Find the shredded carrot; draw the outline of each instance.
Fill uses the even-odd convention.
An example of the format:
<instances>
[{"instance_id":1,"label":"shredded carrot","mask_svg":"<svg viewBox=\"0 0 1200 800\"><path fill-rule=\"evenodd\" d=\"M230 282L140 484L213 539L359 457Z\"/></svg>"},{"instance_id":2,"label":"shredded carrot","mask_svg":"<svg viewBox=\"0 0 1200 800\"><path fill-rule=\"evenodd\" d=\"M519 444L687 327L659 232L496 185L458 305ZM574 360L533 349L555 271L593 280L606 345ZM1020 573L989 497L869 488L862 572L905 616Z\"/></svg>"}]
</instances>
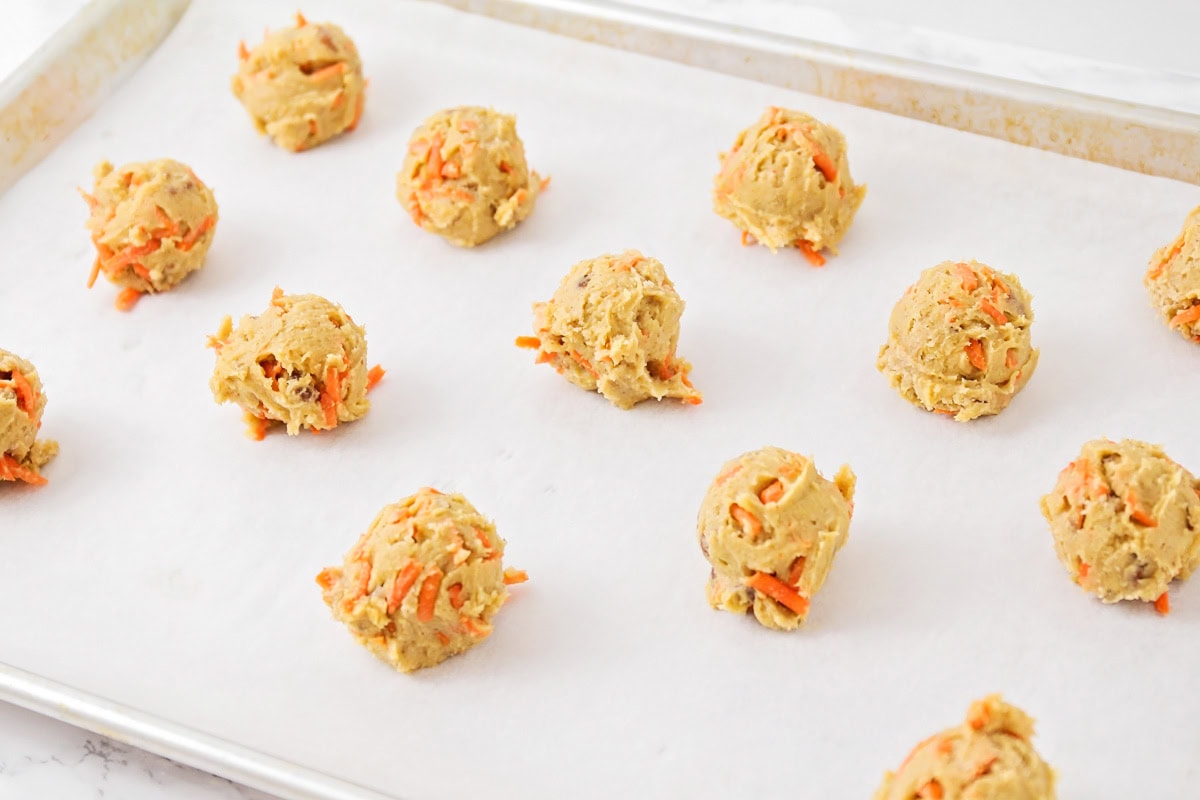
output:
<instances>
[{"instance_id":1,"label":"shredded carrot","mask_svg":"<svg viewBox=\"0 0 1200 800\"><path fill-rule=\"evenodd\" d=\"M151 276L149 270L142 264L135 262L129 265L129 267L137 276L148 282L151 282Z\"/></svg>"},{"instance_id":2,"label":"shredded carrot","mask_svg":"<svg viewBox=\"0 0 1200 800\"><path fill-rule=\"evenodd\" d=\"M435 632L435 636L438 640L443 646L448 645L450 641L450 637L445 633L441 631Z\"/></svg>"},{"instance_id":3,"label":"shredded carrot","mask_svg":"<svg viewBox=\"0 0 1200 800\"><path fill-rule=\"evenodd\" d=\"M690 405L697 406L703 404L703 398L699 395L691 395L680 398L681 402Z\"/></svg>"},{"instance_id":4,"label":"shredded carrot","mask_svg":"<svg viewBox=\"0 0 1200 800\"><path fill-rule=\"evenodd\" d=\"M547 176L542 178L539 184L539 191L544 191L548 189L551 183L551 176Z\"/></svg>"},{"instance_id":5,"label":"shredded carrot","mask_svg":"<svg viewBox=\"0 0 1200 800\"><path fill-rule=\"evenodd\" d=\"M124 248L101 265L105 272L112 275L127 265L135 262L142 256L152 253L161 246L161 240L156 238L142 245L130 245Z\"/></svg>"},{"instance_id":6,"label":"shredded carrot","mask_svg":"<svg viewBox=\"0 0 1200 800\"><path fill-rule=\"evenodd\" d=\"M959 262L954 265L954 269L961 279L961 284L964 291L968 292L972 292L980 286L978 276L972 268L966 262Z\"/></svg>"},{"instance_id":7,"label":"shredded carrot","mask_svg":"<svg viewBox=\"0 0 1200 800\"><path fill-rule=\"evenodd\" d=\"M720 486L727 482L732 477L739 472L740 472L743 467L742 463L734 463L733 465L718 475L715 481L715 485Z\"/></svg>"},{"instance_id":8,"label":"shredded carrot","mask_svg":"<svg viewBox=\"0 0 1200 800\"><path fill-rule=\"evenodd\" d=\"M94 261L87 283L87 288L92 288L101 270L101 261L99 256Z\"/></svg>"},{"instance_id":9,"label":"shredded carrot","mask_svg":"<svg viewBox=\"0 0 1200 800\"><path fill-rule=\"evenodd\" d=\"M142 297L142 292L133 288L125 288L119 292L114 304L117 309L124 312L130 311Z\"/></svg>"},{"instance_id":10,"label":"shredded carrot","mask_svg":"<svg viewBox=\"0 0 1200 800\"><path fill-rule=\"evenodd\" d=\"M1003 325L1008 322L1007 317L987 299L980 299L980 308L995 321L997 325Z\"/></svg>"},{"instance_id":11,"label":"shredded carrot","mask_svg":"<svg viewBox=\"0 0 1200 800\"><path fill-rule=\"evenodd\" d=\"M309 135L312 136L316 136L318 132L318 125L316 119L308 119Z\"/></svg>"},{"instance_id":12,"label":"shredded carrot","mask_svg":"<svg viewBox=\"0 0 1200 800\"><path fill-rule=\"evenodd\" d=\"M511 166L505 161L501 161L498 166L498 168L502 173L506 174L510 174L513 170Z\"/></svg>"},{"instance_id":13,"label":"shredded carrot","mask_svg":"<svg viewBox=\"0 0 1200 800\"><path fill-rule=\"evenodd\" d=\"M246 433L248 437L256 441L264 441L268 425L268 420L262 416L251 412L247 412L242 416L247 425Z\"/></svg>"},{"instance_id":14,"label":"shredded carrot","mask_svg":"<svg viewBox=\"0 0 1200 800\"><path fill-rule=\"evenodd\" d=\"M918 790L917 797L923 800L943 800L944 795L944 791L940 782L934 778L926 783Z\"/></svg>"},{"instance_id":15,"label":"shredded carrot","mask_svg":"<svg viewBox=\"0 0 1200 800\"><path fill-rule=\"evenodd\" d=\"M1130 518L1135 522L1146 527L1157 527L1157 521L1141 508L1134 493L1130 490L1126 496L1125 500L1130 512Z\"/></svg>"},{"instance_id":16,"label":"shredded carrot","mask_svg":"<svg viewBox=\"0 0 1200 800\"><path fill-rule=\"evenodd\" d=\"M443 162L441 151L444 141L441 134L434 134L427 155L427 162L421 188L428 189L435 183L441 180L441 173Z\"/></svg>"},{"instance_id":17,"label":"shredded carrot","mask_svg":"<svg viewBox=\"0 0 1200 800\"><path fill-rule=\"evenodd\" d=\"M743 230L741 233L741 243L743 247L748 246L751 242L751 234L747 231Z\"/></svg>"},{"instance_id":18,"label":"shredded carrot","mask_svg":"<svg viewBox=\"0 0 1200 800\"><path fill-rule=\"evenodd\" d=\"M985 371L987 367L987 360L980 340L974 339L970 339L968 344L964 349L972 366L981 371Z\"/></svg>"},{"instance_id":19,"label":"shredded carrot","mask_svg":"<svg viewBox=\"0 0 1200 800\"><path fill-rule=\"evenodd\" d=\"M6 454L0 457L0 480L15 481L21 481L33 485L44 485L48 482L46 478L35 471L17 461L13 456Z\"/></svg>"},{"instance_id":20,"label":"shredded carrot","mask_svg":"<svg viewBox=\"0 0 1200 800\"><path fill-rule=\"evenodd\" d=\"M335 62L309 74L308 78L313 81L318 81L344 73L347 69L345 62Z\"/></svg>"},{"instance_id":21,"label":"shredded carrot","mask_svg":"<svg viewBox=\"0 0 1200 800\"><path fill-rule=\"evenodd\" d=\"M340 376L335 366L331 365L326 370L324 385L320 395L320 403L324 416L324 422L327 427L336 427L338 422L337 411L341 401L341 395Z\"/></svg>"},{"instance_id":22,"label":"shredded carrot","mask_svg":"<svg viewBox=\"0 0 1200 800\"><path fill-rule=\"evenodd\" d=\"M1090 564L1081 561L1078 567L1079 577L1081 581L1086 579L1090 572Z\"/></svg>"},{"instance_id":23,"label":"shredded carrot","mask_svg":"<svg viewBox=\"0 0 1200 800\"><path fill-rule=\"evenodd\" d=\"M807 613L810 601L774 576L763 572L754 572L745 582L746 586L764 594L776 602L782 605L801 617Z\"/></svg>"},{"instance_id":24,"label":"shredded carrot","mask_svg":"<svg viewBox=\"0 0 1200 800\"><path fill-rule=\"evenodd\" d=\"M215 223L215 218L212 214L202 220L199 224L190 230L180 241L177 245L177 249L183 252L188 252L196 243Z\"/></svg>"},{"instance_id":25,"label":"shredded carrot","mask_svg":"<svg viewBox=\"0 0 1200 800\"><path fill-rule=\"evenodd\" d=\"M492 627L483 621L465 616L461 616L460 622L464 629L470 634L483 639L491 633Z\"/></svg>"},{"instance_id":26,"label":"shredded carrot","mask_svg":"<svg viewBox=\"0 0 1200 800\"><path fill-rule=\"evenodd\" d=\"M1200 301L1196 304L1176 314L1169 322L1169 326L1173 328L1196 322L1200 319Z\"/></svg>"},{"instance_id":27,"label":"shredded carrot","mask_svg":"<svg viewBox=\"0 0 1200 800\"><path fill-rule=\"evenodd\" d=\"M371 561L368 558L360 556L357 562L360 565L358 581L352 600L356 600L364 596L368 593L373 569Z\"/></svg>"},{"instance_id":28,"label":"shredded carrot","mask_svg":"<svg viewBox=\"0 0 1200 800\"><path fill-rule=\"evenodd\" d=\"M1164 591L1155 601L1154 604L1155 610L1161 615L1167 615L1170 610L1169 595Z\"/></svg>"},{"instance_id":29,"label":"shredded carrot","mask_svg":"<svg viewBox=\"0 0 1200 800\"><path fill-rule=\"evenodd\" d=\"M17 407L32 419L35 413L37 394L25 375L20 370L15 369L11 371L11 379L17 398Z\"/></svg>"},{"instance_id":30,"label":"shredded carrot","mask_svg":"<svg viewBox=\"0 0 1200 800\"><path fill-rule=\"evenodd\" d=\"M764 505L776 502L783 496L784 492L783 484L779 480L775 480L759 493L759 499Z\"/></svg>"},{"instance_id":31,"label":"shredded carrot","mask_svg":"<svg viewBox=\"0 0 1200 800\"><path fill-rule=\"evenodd\" d=\"M297 27L303 27L307 25L307 21L301 12L297 11L296 14L296 21Z\"/></svg>"},{"instance_id":32,"label":"shredded carrot","mask_svg":"<svg viewBox=\"0 0 1200 800\"><path fill-rule=\"evenodd\" d=\"M990 708L985 701L974 701L968 710L967 721L970 727L975 730L980 730L990 722Z\"/></svg>"},{"instance_id":33,"label":"shredded carrot","mask_svg":"<svg viewBox=\"0 0 1200 800\"><path fill-rule=\"evenodd\" d=\"M918 743L906 756L900 765L897 771L903 771L904 769L921 750L929 744L939 740L941 736L941 733L932 735Z\"/></svg>"},{"instance_id":34,"label":"shredded carrot","mask_svg":"<svg viewBox=\"0 0 1200 800\"><path fill-rule=\"evenodd\" d=\"M832 182L837 180L837 171L835 165L828 155L813 139L806 137L806 140L814 147L812 156L813 162L816 167L828 181Z\"/></svg>"},{"instance_id":35,"label":"shredded carrot","mask_svg":"<svg viewBox=\"0 0 1200 800\"><path fill-rule=\"evenodd\" d=\"M821 267L826 263L825 259L814 247L811 243L803 239L798 239L796 245L808 261L815 267Z\"/></svg>"},{"instance_id":36,"label":"shredded carrot","mask_svg":"<svg viewBox=\"0 0 1200 800\"><path fill-rule=\"evenodd\" d=\"M538 349L541 345L541 341L539 337L533 336L518 336L515 341L516 346L527 349Z\"/></svg>"},{"instance_id":37,"label":"shredded carrot","mask_svg":"<svg viewBox=\"0 0 1200 800\"><path fill-rule=\"evenodd\" d=\"M427 622L432 619L435 605L443 575L442 571L435 567L424 580L419 591L417 617L420 622Z\"/></svg>"},{"instance_id":38,"label":"shredded carrot","mask_svg":"<svg viewBox=\"0 0 1200 800\"><path fill-rule=\"evenodd\" d=\"M448 595L451 606L456 610L460 609L464 603L464 599L462 597L462 583L457 583L450 586L448 590Z\"/></svg>"},{"instance_id":39,"label":"shredded carrot","mask_svg":"<svg viewBox=\"0 0 1200 800\"><path fill-rule=\"evenodd\" d=\"M1006 368L1012 369L1016 367L1018 362L1017 363L1016 350L1013 348L1008 348L1006 355Z\"/></svg>"},{"instance_id":40,"label":"shredded carrot","mask_svg":"<svg viewBox=\"0 0 1200 800\"><path fill-rule=\"evenodd\" d=\"M730 515L739 525L744 533L748 536L751 541L754 541L762 530L761 522L752 514L738 504L732 504L729 511Z\"/></svg>"},{"instance_id":41,"label":"shredded carrot","mask_svg":"<svg viewBox=\"0 0 1200 800\"><path fill-rule=\"evenodd\" d=\"M989 773L993 765L998 759L996 755L991 755L980 760L975 769L974 776L977 779Z\"/></svg>"},{"instance_id":42,"label":"shredded carrot","mask_svg":"<svg viewBox=\"0 0 1200 800\"><path fill-rule=\"evenodd\" d=\"M316 583L324 590L328 591L341 579L342 571L338 568L330 567L322 570L316 577Z\"/></svg>"},{"instance_id":43,"label":"shredded carrot","mask_svg":"<svg viewBox=\"0 0 1200 800\"><path fill-rule=\"evenodd\" d=\"M238 50L238 56L239 60L244 61L249 58L250 54L246 46L244 41L239 41Z\"/></svg>"},{"instance_id":44,"label":"shredded carrot","mask_svg":"<svg viewBox=\"0 0 1200 800\"><path fill-rule=\"evenodd\" d=\"M335 110L339 108L344 101L344 90L339 90L335 95L330 105L330 110Z\"/></svg>"},{"instance_id":45,"label":"shredded carrot","mask_svg":"<svg viewBox=\"0 0 1200 800\"><path fill-rule=\"evenodd\" d=\"M377 364L370 368L367 377L366 390L370 391L376 387L382 380L386 374L386 370Z\"/></svg>"},{"instance_id":46,"label":"shredded carrot","mask_svg":"<svg viewBox=\"0 0 1200 800\"><path fill-rule=\"evenodd\" d=\"M177 236L179 232L178 224L167 215L160 206L155 206L155 215L161 227L152 233L157 236Z\"/></svg>"},{"instance_id":47,"label":"shredded carrot","mask_svg":"<svg viewBox=\"0 0 1200 800\"><path fill-rule=\"evenodd\" d=\"M506 585L515 585L528 581L528 576L525 571L512 568L506 568L503 573L503 580Z\"/></svg>"},{"instance_id":48,"label":"shredded carrot","mask_svg":"<svg viewBox=\"0 0 1200 800\"><path fill-rule=\"evenodd\" d=\"M789 586L795 587L799 585L807 559L803 556L799 556L793 562L789 569L786 582Z\"/></svg>"},{"instance_id":49,"label":"shredded carrot","mask_svg":"<svg viewBox=\"0 0 1200 800\"><path fill-rule=\"evenodd\" d=\"M599 380L600 376L598 372L589 361L585 358L576 350L571 350L570 353L571 357L593 376L594 379Z\"/></svg>"},{"instance_id":50,"label":"shredded carrot","mask_svg":"<svg viewBox=\"0 0 1200 800\"><path fill-rule=\"evenodd\" d=\"M1147 276L1150 279L1158 279L1170 261L1181 252L1185 242L1185 234L1181 233L1166 254L1148 271Z\"/></svg>"}]
</instances>

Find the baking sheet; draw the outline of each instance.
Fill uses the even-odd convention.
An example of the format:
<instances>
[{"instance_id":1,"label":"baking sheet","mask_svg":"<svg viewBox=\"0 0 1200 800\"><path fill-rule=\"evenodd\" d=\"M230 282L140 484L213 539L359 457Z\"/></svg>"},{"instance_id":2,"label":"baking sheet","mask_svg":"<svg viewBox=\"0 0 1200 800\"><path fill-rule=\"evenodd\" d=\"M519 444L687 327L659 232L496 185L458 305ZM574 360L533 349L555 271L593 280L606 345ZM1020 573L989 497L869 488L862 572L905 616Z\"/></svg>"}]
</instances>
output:
<instances>
[{"instance_id":1,"label":"baking sheet","mask_svg":"<svg viewBox=\"0 0 1200 800\"><path fill-rule=\"evenodd\" d=\"M291 18L291 3L198 2L148 63L93 118L0 200L2 344L37 363L50 397L43 432L63 442L45 490L2 488L0 659L253 748L405 798L666 796L861 797L922 737L959 719L971 698L999 690L1039 718L1038 748L1060 773L1063 800L1125 795L1186 798L1197 776L1200 702L1190 684L1200 653L1200 592L1194 582L1175 590L1167 619L1142 606L1102 607L1070 584L1055 559L1036 502L1084 439L1103 434L1159 440L1181 462L1200 468L1200 435L1190 423L1197 351L1154 319L1139 282L1150 251L1173 237L1200 190L434 8L384 2L305 4L309 19L335 18L357 39L372 85L358 132L298 157L258 139L227 89L237 41ZM434 670L403 677L372 659L327 617L312 576L341 557L380 506L426 484L466 493L508 540L507 562L530 571L486 644ZM769 442L812 454L827 473L847 460L861 477L851 536L803 631L785 636L707 608L693 516L708 483L725 458ZM894 395L872 366L892 303L924 266L969 256L1018 273L1034 295L1039 373L1003 416L967 426L914 410ZM645 405L625 413L569 385L510 344L573 261L630 246L662 259L687 304L680 347L706 400L703 406ZM366 419L320 437L244 439L237 409L214 406L205 387L213 357L202 345L224 315L261 311L274 285L336 298L367 328L371 359L390 369ZM795 254L740 247L735 230L708 210L715 155L769 103L803 107L846 132L854 174L871 189L841 256L816 271ZM146 300L129 316L111 310L112 288L83 289L91 257L76 187L102 156L118 162L167 155L189 162L215 190L223 214L207 267L175 293ZM532 165L554 180L534 215L515 231L476 251L459 251L414 227L392 195L408 132L429 112L463 102L515 110Z\"/></svg>"}]
</instances>

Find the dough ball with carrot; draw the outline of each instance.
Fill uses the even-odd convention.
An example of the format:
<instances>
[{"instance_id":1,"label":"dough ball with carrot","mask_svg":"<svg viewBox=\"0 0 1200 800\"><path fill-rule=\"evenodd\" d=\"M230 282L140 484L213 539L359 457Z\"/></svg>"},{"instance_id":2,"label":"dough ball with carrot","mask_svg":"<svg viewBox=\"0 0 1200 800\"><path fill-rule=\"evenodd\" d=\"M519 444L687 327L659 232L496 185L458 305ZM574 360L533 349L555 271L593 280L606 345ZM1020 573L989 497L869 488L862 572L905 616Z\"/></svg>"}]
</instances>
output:
<instances>
[{"instance_id":1,"label":"dough ball with carrot","mask_svg":"<svg viewBox=\"0 0 1200 800\"><path fill-rule=\"evenodd\" d=\"M795 629L806 620L811 599L825 583L836 555L848 538L856 478L848 466L843 465L830 482L819 473L813 460L778 447L767 447L741 455L725 464L707 492L699 510L697 529L701 550L711 566L706 595L713 608L741 614L752 612L757 620L766 627L783 630Z\"/></svg>"},{"instance_id":2,"label":"dough ball with carrot","mask_svg":"<svg viewBox=\"0 0 1200 800\"><path fill-rule=\"evenodd\" d=\"M482 107L458 107L439 112L428 118L412 135L402 168L397 177L397 196L418 226L462 247L476 246L515 226L530 214L545 183L527 164L523 144L516 131L515 117Z\"/></svg>"},{"instance_id":3,"label":"dough ball with carrot","mask_svg":"<svg viewBox=\"0 0 1200 800\"><path fill-rule=\"evenodd\" d=\"M997 272L978 262L944 262L925 270L895 305L889 321L889 337L878 355L877 366L902 397L917 406L964 421L1002 412L1033 375L1039 352L1031 346L1032 299L1015 275Z\"/></svg>"},{"instance_id":4,"label":"dough ball with carrot","mask_svg":"<svg viewBox=\"0 0 1200 800\"><path fill-rule=\"evenodd\" d=\"M815 267L824 265L823 249L836 255L837 246L849 228L866 193L866 185L855 185L851 176L844 137L840 131L804 113L770 106L757 122L739 133L731 149L720 156L722 166L714 181L713 199L715 212L733 222L741 231L744 245L752 239L774 250L790 246L797 247Z\"/></svg>"},{"instance_id":5,"label":"dough ball with carrot","mask_svg":"<svg viewBox=\"0 0 1200 800\"><path fill-rule=\"evenodd\" d=\"M1186 579L1200 564L1200 499L1197 480L1190 472L1169 458L1158 446L1135 440L1112 441L1100 438L1084 444L1078 457L1062 470L1052 491L1041 499L1041 509L1050 526L1056 553L1072 580L1107 604L1129 599L1153 602L1162 614L1169 610L1168 587L1172 581Z\"/></svg>"},{"instance_id":6,"label":"dough ball with carrot","mask_svg":"<svg viewBox=\"0 0 1200 800\"><path fill-rule=\"evenodd\" d=\"M1154 253L1144 280L1152 302L1168 326L1192 341L1200 342L1200 206L1190 212L1179 235L1173 242Z\"/></svg>"},{"instance_id":7,"label":"dough ball with carrot","mask_svg":"<svg viewBox=\"0 0 1200 800\"><path fill-rule=\"evenodd\" d=\"M371 407L366 394L384 374L379 365L368 370L365 331L338 305L318 295L286 295L276 287L268 308L258 316L244 316L235 329L227 316L216 334L209 338L209 346L216 350L216 362L209 386L217 403L234 402L243 408L251 438L262 439L270 422L284 423L290 436L304 429L320 432L363 417Z\"/></svg>"},{"instance_id":8,"label":"dough ball with carrot","mask_svg":"<svg viewBox=\"0 0 1200 800\"><path fill-rule=\"evenodd\" d=\"M999 695L992 695L971 704L963 724L945 730L919 743L909 754L896 771L887 773L873 800L1051 800L1056 797L1054 772L1033 747L1034 720L1018 708L1004 702Z\"/></svg>"},{"instance_id":9,"label":"dough ball with carrot","mask_svg":"<svg viewBox=\"0 0 1200 800\"><path fill-rule=\"evenodd\" d=\"M618 255L605 255L574 264L548 303L534 303L535 335L518 337L517 345L537 350L537 363L547 363L572 383L588 391L597 391L620 409L628 409L646 399L676 398L690 404L700 404L702 397L689 380L690 363L676 355L684 304L660 261L644 256L634 249Z\"/></svg>"},{"instance_id":10,"label":"dough ball with carrot","mask_svg":"<svg viewBox=\"0 0 1200 800\"><path fill-rule=\"evenodd\" d=\"M257 130L270 136L279 147L295 152L310 149L341 134L355 129L362 115L366 84L359 55L354 43L338 25L331 23L311 23L297 13L296 25L266 35L262 43L248 51L243 42L239 47L239 67L231 82L233 93L249 113Z\"/></svg>"},{"instance_id":11,"label":"dough ball with carrot","mask_svg":"<svg viewBox=\"0 0 1200 800\"><path fill-rule=\"evenodd\" d=\"M503 569L504 543L492 523L479 513L465 497L425 488L395 503L385 506L344 559L342 566L324 569L316 579L335 619L345 624L356 639L379 658L405 673L433 666L480 643L492 632L493 618L508 598L507 585L525 581L524 572Z\"/></svg>"},{"instance_id":12,"label":"dough ball with carrot","mask_svg":"<svg viewBox=\"0 0 1200 800\"><path fill-rule=\"evenodd\" d=\"M95 182L92 194L80 191L91 209L87 223L97 254L88 284L92 286L100 273L122 288L117 300L117 308L128 311L142 294L168 291L203 266L214 235L218 216L217 203L211 190L187 165L171 159L126 164L118 169L105 160L94 169Z\"/></svg>"},{"instance_id":13,"label":"dough ball with carrot","mask_svg":"<svg viewBox=\"0 0 1200 800\"><path fill-rule=\"evenodd\" d=\"M0 482L19 481L40 486L47 482L40 470L57 454L59 447L56 441L36 438L42 423L42 416L47 402L39 376L33 364L10 352L0 349Z\"/></svg>"}]
</instances>

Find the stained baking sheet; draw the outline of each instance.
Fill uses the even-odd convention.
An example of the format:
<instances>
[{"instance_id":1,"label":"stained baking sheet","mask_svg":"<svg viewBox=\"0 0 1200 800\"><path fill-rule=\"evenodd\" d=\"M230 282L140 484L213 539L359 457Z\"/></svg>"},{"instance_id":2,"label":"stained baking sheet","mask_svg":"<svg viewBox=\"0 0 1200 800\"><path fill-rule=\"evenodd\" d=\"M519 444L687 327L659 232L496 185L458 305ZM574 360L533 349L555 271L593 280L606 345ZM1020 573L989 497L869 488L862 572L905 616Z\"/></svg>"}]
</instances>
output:
<instances>
[{"instance_id":1,"label":"stained baking sheet","mask_svg":"<svg viewBox=\"0 0 1200 800\"><path fill-rule=\"evenodd\" d=\"M1200 435L1190 423L1197 351L1156 321L1139 284L1146 260L1200 200L1198 189L420 5L382 2L305 4L310 19L336 18L358 41L372 83L362 127L350 137L297 156L257 138L227 88L237 42L291 18L293 3L198 2L141 71L58 149L1 199L0 344L36 362L50 398L43 432L63 443L45 489L0 488L0 660L291 762L404 798L668 796L865 797L916 740L960 718L971 698L1000 690L1039 718L1038 748L1059 769L1064 800L1116 795L1186 798L1195 781L1200 742L1191 672L1200 659L1200 589L1179 587L1167 619L1142 606L1102 607L1069 583L1055 559L1036 502L1084 439L1103 434L1158 440L1181 462L1200 467ZM403 677L373 660L328 618L312 576L339 558L382 505L426 484L465 492L509 541L507 561L530 572L484 646L437 669ZM812 454L826 472L848 461L861 477L852 534L803 631L784 636L706 607L693 515L709 481L726 458L768 442ZM909 408L873 369L892 303L924 266L969 256L1018 273L1034 295L1039 373L1003 416L965 426ZM511 342L530 327L529 302L548 297L573 261L631 246L662 259L688 305L680 344L705 405L649 404L625 413L567 384ZM366 419L320 437L244 439L237 410L212 404L206 385L213 357L202 345L224 315L261 311L274 285L336 298L367 328L371 359L390 369ZM854 174L871 189L841 255L819 271L795 254L740 247L736 232L708 209L715 156L768 102L804 108L846 132ZM215 189L222 216L207 267L174 293L145 300L129 315L113 312L111 287L83 288L91 258L78 196L93 163L163 157L184 159ZM413 226L392 194L409 132L429 112L466 102L516 111L532 165L554 179L535 214L514 232L476 251L457 250Z\"/></svg>"}]
</instances>

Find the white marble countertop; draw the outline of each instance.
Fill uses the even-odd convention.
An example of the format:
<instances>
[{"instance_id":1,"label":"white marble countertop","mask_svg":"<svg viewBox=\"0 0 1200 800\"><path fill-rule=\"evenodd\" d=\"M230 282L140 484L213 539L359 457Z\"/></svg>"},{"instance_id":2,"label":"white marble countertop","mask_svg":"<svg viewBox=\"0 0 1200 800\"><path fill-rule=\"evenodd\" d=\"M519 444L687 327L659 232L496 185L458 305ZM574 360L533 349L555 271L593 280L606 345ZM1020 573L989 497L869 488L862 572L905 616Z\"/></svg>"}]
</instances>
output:
<instances>
[{"instance_id":1,"label":"white marble countertop","mask_svg":"<svg viewBox=\"0 0 1200 800\"><path fill-rule=\"evenodd\" d=\"M1115 96L1107 63L1135 72L1166 71L1182 80L1159 82L1149 100L1200 111L1200 53L1189 40L1200 23L1200 5L1190 0L1145 0L1136 6L1128 0L1083 3L1078 0L1023 0L1009 4L1007 18L996 17L996 8L989 7L989 20L971 16L976 6L943 0L911 0L900 9L888 0L786 2L782 0L639 0L644 5L674 11L690 11L713 19L765 26L789 16L791 27L804 26L808 35L837 43L863 46L863 32L877 31L877 50L954 64L964 37L989 35L988 53L1000 55L998 70L1038 72L1029 62L1052 47L1070 59L1091 61L1097 68L1041 78L1077 89ZM19 708L0 703L0 800L89 800L97 798L193 800L270 799L266 795ZM7 74L81 7L86 0L6 0L7 21L0 29L0 77ZM1023 14L1039 20L1034 26L1020 23ZM1142 25L1143 30L1130 33L1130 24ZM1147 91L1144 87L1130 87L1129 92Z\"/></svg>"}]
</instances>

